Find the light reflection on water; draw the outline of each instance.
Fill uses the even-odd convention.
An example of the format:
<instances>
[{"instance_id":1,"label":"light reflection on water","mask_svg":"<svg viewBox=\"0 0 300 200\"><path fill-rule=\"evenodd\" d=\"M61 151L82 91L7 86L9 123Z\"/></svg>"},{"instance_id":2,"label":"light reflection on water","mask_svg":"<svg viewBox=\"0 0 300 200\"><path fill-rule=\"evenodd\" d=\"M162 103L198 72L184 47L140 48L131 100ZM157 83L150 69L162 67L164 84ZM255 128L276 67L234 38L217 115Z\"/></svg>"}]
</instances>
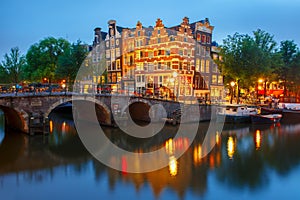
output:
<instances>
[{"instance_id":1,"label":"light reflection on water","mask_svg":"<svg viewBox=\"0 0 300 200\"><path fill-rule=\"evenodd\" d=\"M170 126L165 130L170 134L159 135L149 140L136 140L131 137L123 135L118 129L105 127L103 129L112 142L131 151L140 153L161 147L165 148L166 155L169 156L169 166L157 171L140 174L124 173L108 168L92 158L83 146L77 134L71 119L56 117L52 119L51 135L29 137L20 133L7 133L0 144L0 195L6 199L64 199L68 198L77 199L129 199L197 199L201 198L208 199L258 199L299 198L300 194L296 188L300 178L300 169L299 165L300 159L300 125L296 124L292 125L259 126L245 125L226 125L222 133L216 133L216 145L208 155L203 157L202 141L209 123L201 123L198 135L192 145L182 157L177 160L173 155L186 144L185 137L173 141L171 132L176 132L176 127ZM129 164L125 157L119 162L125 167Z\"/></svg>"}]
</instances>

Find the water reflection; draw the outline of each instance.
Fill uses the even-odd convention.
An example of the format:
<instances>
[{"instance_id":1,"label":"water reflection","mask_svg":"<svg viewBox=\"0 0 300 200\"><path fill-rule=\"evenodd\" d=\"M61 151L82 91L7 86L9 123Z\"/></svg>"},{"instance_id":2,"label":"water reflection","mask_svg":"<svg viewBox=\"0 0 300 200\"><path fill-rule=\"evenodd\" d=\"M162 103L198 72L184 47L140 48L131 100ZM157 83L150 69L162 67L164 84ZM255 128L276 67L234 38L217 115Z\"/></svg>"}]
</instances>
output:
<instances>
[{"instance_id":1,"label":"water reflection","mask_svg":"<svg viewBox=\"0 0 300 200\"><path fill-rule=\"evenodd\" d=\"M229 199L233 196L239 199L246 199L261 198L265 199L282 197L281 186L285 184L297 183L292 181L300 179L300 153L299 149L300 139L300 128L299 124L289 125L262 126L242 125L233 125L225 126L222 133L215 133L210 139L217 144L206 156L202 143L209 123L201 123L198 134L190 147L180 159L175 158L176 153L186 149L189 142L186 138L173 139L174 133L178 127L169 126L163 135L159 135L148 140L137 140L124 134L115 128L104 127L107 137L118 146L126 148L134 152L142 153L163 147L169 160L168 166L157 171L146 173L124 173L129 164L135 163L138 167L138 158L132 159L125 156L118 160L111 156L111 162L118 162L122 167L123 173L106 167L91 157L82 144L77 134L72 119L64 118L53 115L51 133L46 136L29 137L19 133L7 133L0 145L0 188L2 197L14 198L14 190L27 197L33 199L62 199L67 196L73 199L109 199L129 198L136 199L197 199L201 198L210 199L218 199L222 198ZM290 186L284 194L286 198L291 197L300 197L299 191ZM57 193L49 193L50 188ZM37 185L40 190L33 190Z\"/></svg>"},{"instance_id":2,"label":"water reflection","mask_svg":"<svg viewBox=\"0 0 300 200\"><path fill-rule=\"evenodd\" d=\"M4 124L5 120L4 122L5 118L4 120L4 114L0 109L0 144L1 144L5 136L5 126L4 128L5 122Z\"/></svg>"}]
</instances>

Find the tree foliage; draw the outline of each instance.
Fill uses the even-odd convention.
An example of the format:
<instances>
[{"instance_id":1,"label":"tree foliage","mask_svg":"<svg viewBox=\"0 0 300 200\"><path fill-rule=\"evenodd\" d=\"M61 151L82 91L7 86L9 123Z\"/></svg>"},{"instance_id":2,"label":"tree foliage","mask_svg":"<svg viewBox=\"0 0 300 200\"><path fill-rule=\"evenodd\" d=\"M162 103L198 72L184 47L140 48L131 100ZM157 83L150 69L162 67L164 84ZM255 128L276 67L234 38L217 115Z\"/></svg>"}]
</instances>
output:
<instances>
[{"instance_id":1,"label":"tree foliage","mask_svg":"<svg viewBox=\"0 0 300 200\"><path fill-rule=\"evenodd\" d=\"M48 37L33 45L29 49L26 55L27 61L26 74L26 78L32 81L39 81L43 78L48 78L51 82L55 77L55 71L57 67L58 59L66 50L70 48L70 43L64 39L61 38L57 39L52 37Z\"/></svg>"},{"instance_id":2,"label":"tree foliage","mask_svg":"<svg viewBox=\"0 0 300 200\"><path fill-rule=\"evenodd\" d=\"M10 54L7 54L7 52L4 56L4 61L2 61L0 72L1 73L2 81L7 82L18 84L21 80L21 75L24 70L24 66L26 62L25 56L23 54L22 56L18 47L14 47L13 49L12 47Z\"/></svg>"},{"instance_id":3,"label":"tree foliage","mask_svg":"<svg viewBox=\"0 0 300 200\"><path fill-rule=\"evenodd\" d=\"M256 84L259 78L263 78L266 80L272 79L272 75L276 68L277 64L275 61L278 60L276 45L277 45L272 35L259 29L253 32L253 36L246 34L242 34L236 33L232 36L228 36L227 38L223 40L223 44L221 47L220 55L222 59L218 63L219 66L223 75L231 77L224 80L231 81L235 81L238 85L238 89L243 88L247 89Z\"/></svg>"},{"instance_id":4,"label":"tree foliage","mask_svg":"<svg viewBox=\"0 0 300 200\"><path fill-rule=\"evenodd\" d=\"M65 79L70 83L73 83L76 77L77 73L84 61L87 55L88 49L87 51L86 45L84 45L78 40L77 42L72 44L65 52L65 53L58 58L58 65L55 72L58 78Z\"/></svg>"}]
</instances>

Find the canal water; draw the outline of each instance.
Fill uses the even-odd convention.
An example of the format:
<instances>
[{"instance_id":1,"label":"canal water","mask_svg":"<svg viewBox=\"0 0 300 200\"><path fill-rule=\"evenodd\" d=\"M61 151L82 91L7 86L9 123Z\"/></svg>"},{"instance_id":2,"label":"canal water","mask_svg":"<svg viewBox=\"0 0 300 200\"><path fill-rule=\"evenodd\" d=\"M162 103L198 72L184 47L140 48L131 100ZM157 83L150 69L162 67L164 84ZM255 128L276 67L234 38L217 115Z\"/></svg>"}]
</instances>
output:
<instances>
[{"instance_id":1,"label":"canal water","mask_svg":"<svg viewBox=\"0 0 300 200\"><path fill-rule=\"evenodd\" d=\"M202 141L210 122L200 122L197 136L189 149L171 166L150 173L128 173L114 170L102 164L91 156L84 147L76 132L72 119L67 116L62 117L57 114L52 114L51 133L47 135L28 136L14 131L4 132L3 115L0 115L0 196L2 200L29 199L57 200L64 199L174 199L300 199L299 185L300 181L300 124L282 124L262 126L254 126L249 124L233 125L225 125L221 134L216 134L216 144L207 156L202 159ZM172 135L176 132L178 127L169 125L165 127L163 132L148 140L142 142L122 133L118 128L103 127L107 137L113 142L134 152L142 152L163 147L169 152L184 148L185 138L172 139Z\"/></svg>"}]
</instances>

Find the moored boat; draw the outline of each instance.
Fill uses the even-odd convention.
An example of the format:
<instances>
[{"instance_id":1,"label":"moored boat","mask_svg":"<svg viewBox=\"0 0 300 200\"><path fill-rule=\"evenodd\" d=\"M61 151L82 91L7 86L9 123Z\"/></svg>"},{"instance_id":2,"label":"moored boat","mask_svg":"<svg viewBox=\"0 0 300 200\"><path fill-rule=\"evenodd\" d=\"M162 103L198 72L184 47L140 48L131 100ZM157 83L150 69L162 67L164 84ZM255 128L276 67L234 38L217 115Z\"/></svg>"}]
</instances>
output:
<instances>
[{"instance_id":1,"label":"moored boat","mask_svg":"<svg viewBox=\"0 0 300 200\"><path fill-rule=\"evenodd\" d=\"M251 117L251 121L252 123L269 124L281 122L280 121L282 117L282 114L266 114L268 115L260 114L257 114L249 116Z\"/></svg>"},{"instance_id":2,"label":"moored boat","mask_svg":"<svg viewBox=\"0 0 300 200\"><path fill-rule=\"evenodd\" d=\"M246 105L235 104L233 104L228 105L220 106L217 111L217 122L234 123L247 123L251 121L251 119L250 115L255 114L257 114L257 109L255 108L251 108Z\"/></svg>"},{"instance_id":3,"label":"moored boat","mask_svg":"<svg viewBox=\"0 0 300 200\"><path fill-rule=\"evenodd\" d=\"M282 116L282 121L286 123L300 123L300 110L290 109L283 109L282 114L283 118Z\"/></svg>"},{"instance_id":4,"label":"moored boat","mask_svg":"<svg viewBox=\"0 0 300 200\"><path fill-rule=\"evenodd\" d=\"M260 110L262 115L273 114L282 114L283 109L281 108L273 108L265 107L261 107Z\"/></svg>"}]
</instances>

